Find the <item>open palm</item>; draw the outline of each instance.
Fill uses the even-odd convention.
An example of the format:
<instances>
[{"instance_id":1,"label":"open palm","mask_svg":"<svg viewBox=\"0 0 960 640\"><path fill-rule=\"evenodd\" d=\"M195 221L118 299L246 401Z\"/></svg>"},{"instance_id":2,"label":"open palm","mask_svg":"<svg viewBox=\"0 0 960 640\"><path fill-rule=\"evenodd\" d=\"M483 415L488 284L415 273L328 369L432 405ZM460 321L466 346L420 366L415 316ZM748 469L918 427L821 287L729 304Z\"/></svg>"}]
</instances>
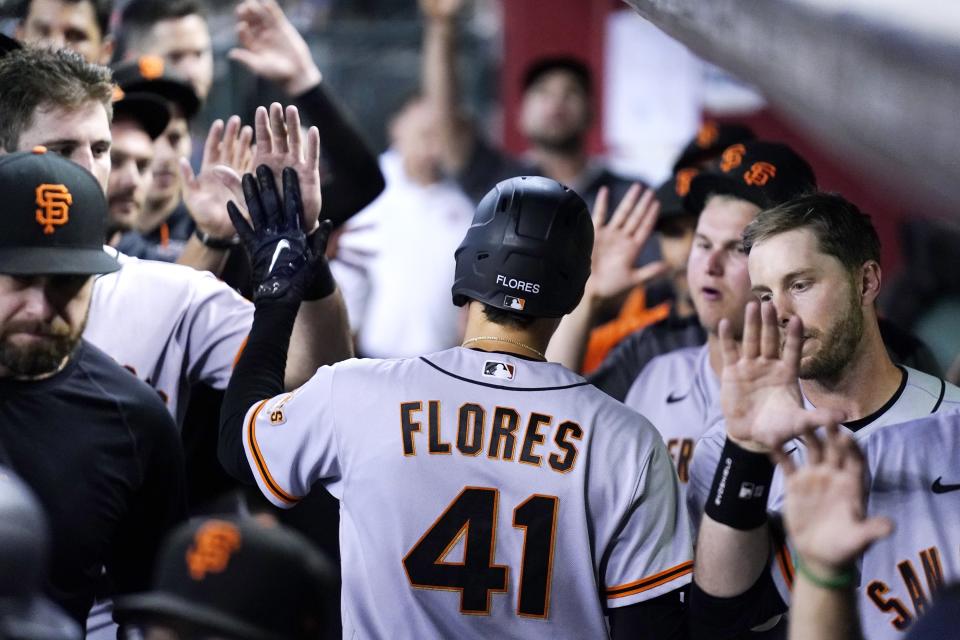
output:
<instances>
[{"instance_id":1,"label":"open palm","mask_svg":"<svg viewBox=\"0 0 960 640\"><path fill-rule=\"evenodd\" d=\"M723 320L720 326L723 366L721 377L721 402L728 436L745 448L757 451L769 451L779 449L786 442L808 429L837 419L836 412L821 410L805 410L798 381L798 374L802 343L802 324L798 317L791 318L786 331L786 339L781 353L780 333L774 308L769 302L762 305L752 302L746 307L742 346L738 347L727 320Z\"/></svg>"},{"instance_id":2,"label":"open palm","mask_svg":"<svg viewBox=\"0 0 960 640\"><path fill-rule=\"evenodd\" d=\"M850 436L842 433L836 424L828 425L823 439L811 430L803 436L807 446L807 465L797 468L789 457L779 461L786 477L785 523L793 544L805 562L820 572L842 570L851 564L874 542L890 533L893 525L888 519L880 517L867 518L865 512L864 461L862 452Z\"/></svg>"}]
</instances>

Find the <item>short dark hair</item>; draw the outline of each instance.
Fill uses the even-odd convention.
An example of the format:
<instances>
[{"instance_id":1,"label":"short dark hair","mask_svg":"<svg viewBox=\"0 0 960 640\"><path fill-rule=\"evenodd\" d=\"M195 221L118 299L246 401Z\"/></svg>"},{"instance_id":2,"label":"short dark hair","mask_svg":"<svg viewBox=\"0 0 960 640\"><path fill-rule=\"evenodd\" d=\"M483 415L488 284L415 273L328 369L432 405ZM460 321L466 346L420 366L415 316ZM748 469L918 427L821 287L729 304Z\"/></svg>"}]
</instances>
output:
<instances>
[{"instance_id":1,"label":"short dark hair","mask_svg":"<svg viewBox=\"0 0 960 640\"><path fill-rule=\"evenodd\" d=\"M501 309L487 304L483 304L483 312L486 319L493 324L515 329L528 329L538 318L528 315L524 315L513 311Z\"/></svg>"},{"instance_id":2,"label":"short dark hair","mask_svg":"<svg viewBox=\"0 0 960 640\"><path fill-rule=\"evenodd\" d=\"M0 102L0 146L8 152L16 152L22 132L30 126L37 109L47 105L63 109L77 108L90 101L100 101L106 109L108 117L112 117L113 87L110 70L106 67L86 62L82 56L66 49L54 50L28 47L11 52L0 59Z\"/></svg>"},{"instance_id":3,"label":"short dark hair","mask_svg":"<svg viewBox=\"0 0 960 640\"><path fill-rule=\"evenodd\" d=\"M744 248L748 254L755 244L776 235L797 229L809 229L815 236L821 251L836 258L849 270L857 269L870 260L880 263L881 243L869 216L861 211L858 207L838 194L819 192L801 196L759 213L745 229L743 235Z\"/></svg>"},{"instance_id":4,"label":"short dark hair","mask_svg":"<svg viewBox=\"0 0 960 640\"><path fill-rule=\"evenodd\" d=\"M78 4L86 2L92 5L98 26L101 33L101 37L108 35L111 15L113 10L113 0L61 0L71 4ZM25 20L32 5L32 0L22 0L16 10L15 17L21 21Z\"/></svg>"},{"instance_id":5,"label":"short dark hair","mask_svg":"<svg viewBox=\"0 0 960 640\"><path fill-rule=\"evenodd\" d=\"M563 71L571 74L580 85L586 95L591 95L592 89L592 74L586 63L579 59L567 56L555 56L541 58L534 61L528 66L524 74L522 88L526 91L548 73L555 71Z\"/></svg>"},{"instance_id":6,"label":"short dark hair","mask_svg":"<svg viewBox=\"0 0 960 640\"><path fill-rule=\"evenodd\" d=\"M200 0L133 0L122 10L118 32L118 40L119 46L115 58L118 59L135 45L140 45L157 22L181 18L192 15L197 15L206 19L207 14L206 5Z\"/></svg>"}]
</instances>

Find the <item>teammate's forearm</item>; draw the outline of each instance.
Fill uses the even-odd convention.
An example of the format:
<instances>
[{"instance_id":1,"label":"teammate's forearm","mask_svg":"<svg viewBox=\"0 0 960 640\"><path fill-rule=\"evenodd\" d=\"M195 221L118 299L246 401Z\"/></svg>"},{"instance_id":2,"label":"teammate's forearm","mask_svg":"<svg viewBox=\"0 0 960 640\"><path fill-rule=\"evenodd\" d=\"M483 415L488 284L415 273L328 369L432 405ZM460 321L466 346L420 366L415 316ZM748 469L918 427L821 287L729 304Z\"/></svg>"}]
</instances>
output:
<instances>
[{"instance_id":1,"label":"teammate's forearm","mask_svg":"<svg viewBox=\"0 0 960 640\"><path fill-rule=\"evenodd\" d=\"M247 412L254 404L283 392L284 373L290 339L298 309L296 304L270 304L256 307L253 323L245 346L237 362L226 391L221 409L218 456L223 467L238 480L252 482L253 477L246 459L242 441L243 422Z\"/></svg>"},{"instance_id":2,"label":"teammate's forearm","mask_svg":"<svg viewBox=\"0 0 960 640\"><path fill-rule=\"evenodd\" d=\"M587 293L573 312L564 317L548 345L546 356L548 361L559 363L574 371L579 372L583 361L590 332L596 312L596 303Z\"/></svg>"},{"instance_id":3,"label":"teammate's forearm","mask_svg":"<svg viewBox=\"0 0 960 640\"><path fill-rule=\"evenodd\" d=\"M853 588L832 589L816 585L801 572L798 572L792 593L789 626L789 640L862 640Z\"/></svg>"},{"instance_id":4,"label":"teammate's forearm","mask_svg":"<svg viewBox=\"0 0 960 640\"><path fill-rule=\"evenodd\" d=\"M437 127L443 149L442 158L446 169L452 173L458 173L465 165L472 147L472 132L461 112L456 65L456 22L450 18L435 18L427 21L425 27L422 75L422 84L424 96L436 111Z\"/></svg>"},{"instance_id":5,"label":"teammate's forearm","mask_svg":"<svg viewBox=\"0 0 960 640\"><path fill-rule=\"evenodd\" d=\"M220 275L226 263L229 252L224 250L210 248L204 245L195 236L191 236L178 259L177 264L188 266L200 271L209 271L215 275Z\"/></svg>"},{"instance_id":6,"label":"teammate's forearm","mask_svg":"<svg viewBox=\"0 0 960 640\"><path fill-rule=\"evenodd\" d=\"M768 525L764 524L757 528L746 530L737 529L717 522L708 515L704 515L699 532L694 575L695 583L708 594L720 597L732 597L746 592L767 569L771 539Z\"/></svg>"},{"instance_id":7,"label":"teammate's forearm","mask_svg":"<svg viewBox=\"0 0 960 640\"><path fill-rule=\"evenodd\" d=\"M338 288L334 293L320 300L303 302L297 315L292 334L285 372L285 386L288 390L301 386L314 374L319 367L352 358L353 350L350 328L345 304Z\"/></svg>"}]
</instances>

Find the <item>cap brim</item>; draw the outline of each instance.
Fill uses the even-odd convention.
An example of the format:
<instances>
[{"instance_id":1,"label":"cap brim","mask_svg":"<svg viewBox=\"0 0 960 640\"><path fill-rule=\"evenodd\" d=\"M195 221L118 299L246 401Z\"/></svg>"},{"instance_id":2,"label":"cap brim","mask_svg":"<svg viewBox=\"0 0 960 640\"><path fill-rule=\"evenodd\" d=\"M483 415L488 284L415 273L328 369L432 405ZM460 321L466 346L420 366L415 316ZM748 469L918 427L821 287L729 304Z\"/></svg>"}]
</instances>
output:
<instances>
[{"instance_id":1,"label":"cap brim","mask_svg":"<svg viewBox=\"0 0 960 640\"><path fill-rule=\"evenodd\" d=\"M153 80L143 80L120 86L125 92L136 93L144 93L158 96L177 105L183 113L184 117L189 120L199 111L200 102L198 97L190 85L177 81L160 78Z\"/></svg>"},{"instance_id":2,"label":"cap brim","mask_svg":"<svg viewBox=\"0 0 960 640\"><path fill-rule=\"evenodd\" d=\"M708 195L731 195L755 204L762 208L766 206L757 190L753 189L737 180L721 174L713 173L700 173L691 180L690 190L684 200L684 206L688 211L702 212Z\"/></svg>"},{"instance_id":3,"label":"cap brim","mask_svg":"<svg viewBox=\"0 0 960 640\"><path fill-rule=\"evenodd\" d=\"M127 117L138 122L152 139L156 140L166 129L170 120L170 113L165 103L152 95L139 93L127 94L120 100L113 104L114 114L114 120L123 117Z\"/></svg>"},{"instance_id":4,"label":"cap brim","mask_svg":"<svg viewBox=\"0 0 960 640\"><path fill-rule=\"evenodd\" d=\"M150 592L117 598L114 609L114 619L120 624L144 624L152 622L160 623L164 620L184 622L200 627L204 632L245 640L289 640L280 635L272 634L261 630L241 620L212 608L164 592Z\"/></svg>"},{"instance_id":5,"label":"cap brim","mask_svg":"<svg viewBox=\"0 0 960 640\"><path fill-rule=\"evenodd\" d=\"M0 273L12 275L91 275L111 273L120 269L120 263L112 256L102 249L82 249L67 247L18 247L0 249Z\"/></svg>"}]
</instances>

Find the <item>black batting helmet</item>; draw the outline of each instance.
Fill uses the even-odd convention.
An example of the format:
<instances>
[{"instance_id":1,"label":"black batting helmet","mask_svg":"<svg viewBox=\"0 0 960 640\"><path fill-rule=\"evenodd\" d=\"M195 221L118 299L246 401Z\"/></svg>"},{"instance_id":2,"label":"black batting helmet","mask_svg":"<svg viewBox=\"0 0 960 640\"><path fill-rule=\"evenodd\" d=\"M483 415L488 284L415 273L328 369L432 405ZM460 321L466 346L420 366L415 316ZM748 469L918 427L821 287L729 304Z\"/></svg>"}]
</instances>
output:
<instances>
[{"instance_id":1,"label":"black batting helmet","mask_svg":"<svg viewBox=\"0 0 960 640\"><path fill-rule=\"evenodd\" d=\"M580 301L590 270L593 241L593 226L586 203L574 191L551 179L533 176L510 178L497 184L479 203L471 225L455 256L456 263L455 280L452 290L454 305L461 306L472 299L494 307L536 317L560 317L572 311Z\"/></svg>"}]
</instances>

